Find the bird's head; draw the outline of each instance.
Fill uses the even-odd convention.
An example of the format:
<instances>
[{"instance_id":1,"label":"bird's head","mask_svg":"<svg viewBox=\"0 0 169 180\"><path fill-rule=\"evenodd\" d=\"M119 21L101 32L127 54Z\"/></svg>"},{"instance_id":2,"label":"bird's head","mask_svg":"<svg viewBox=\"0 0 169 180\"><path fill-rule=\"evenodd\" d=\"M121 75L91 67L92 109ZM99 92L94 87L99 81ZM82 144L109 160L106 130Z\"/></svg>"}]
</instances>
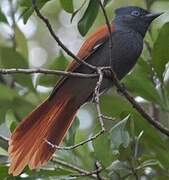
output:
<instances>
[{"instance_id":1,"label":"bird's head","mask_svg":"<svg viewBox=\"0 0 169 180\"><path fill-rule=\"evenodd\" d=\"M115 23L117 27L117 28L122 30L125 29L131 29L139 33L144 37L147 30L149 26L153 20L161 15L163 13L152 13L146 10L139 7L131 6L127 6L129 7L124 7L117 9L116 8L115 14L116 12Z\"/></svg>"}]
</instances>

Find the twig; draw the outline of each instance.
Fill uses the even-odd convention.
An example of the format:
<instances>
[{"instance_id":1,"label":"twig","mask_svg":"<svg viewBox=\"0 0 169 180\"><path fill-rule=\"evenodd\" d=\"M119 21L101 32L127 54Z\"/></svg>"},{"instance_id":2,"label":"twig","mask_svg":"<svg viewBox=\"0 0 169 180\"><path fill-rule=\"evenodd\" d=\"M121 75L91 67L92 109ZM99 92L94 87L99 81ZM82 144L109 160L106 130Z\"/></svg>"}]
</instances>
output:
<instances>
[{"instance_id":1,"label":"twig","mask_svg":"<svg viewBox=\"0 0 169 180\"><path fill-rule=\"evenodd\" d=\"M70 176L77 177L82 177L87 176L91 176L98 180L103 180L106 178L100 177L100 179L98 178L98 174L104 169L99 169L86 173L74 174Z\"/></svg>"},{"instance_id":2,"label":"twig","mask_svg":"<svg viewBox=\"0 0 169 180\"><path fill-rule=\"evenodd\" d=\"M96 171L97 178L98 180L102 180L105 179L100 176L100 173L103 169L101 165L97 160L95 163Z\"/></svg>"},{"instance_id":3,"label":"twig","mask_svg":"<svg viewBox=\"0 0 169 180\"><path fill-rule=\"evenodd\" d=\"M55 163L56 163L62 166L66 167L79 173L81 174L76 174L70 175L74 177L77 176L75 177L84 176L89 176L93 178L93 179L97 179L97 175L96 174L98 170L96 171L97 170L93 171L90 171L92 172L83 169L79 167L64 161L54 158L52 161ZM102 169L99 169L100 172Z\"/></svg>"},{"instance_id":4,"label":"twig","mask_svg":"<svg viewBox=\"0 0 169 180\"><path fill-rule=\"evenodd\" d=\"M104 16L105 18L106 24L108 29L109 35L109 44L110 56L110 60L109 65L112 69L113 64L112 66L112 51L113 43L112 36L111 25L110 25L108 17L103 4L102 4L101 0L98 0L101 8Z\"/></svg>"},{"instance_id":5,"label":"twig","mask_svg":"<svg viewBox=\"0 0 169 180\"><path fill-rule=\"evenodd\" d=\"M43 68L37 69L26 69L16 68L13 68L9 69L0 69L0 74L26 74L39 73L44 74L59 75L67 76L71 77L80 78L94 78L98 77L98 75L93 73L94 74L88 74L76 73L65 71L54 70L42 69Z\"/></svg>"},{"instance_id":6,"label":"twig","mask_svg":"<svg viewBox=\"0 0 169 180\"><path fill-rule=\"evenodd\" d=\"M130 164L131 169L132 173L136 180L140 180L139 179L137 172L137 169L135 168L133 163L131 159L131 162L129 162Z\"/></svg>"},{"instance_id":7,"label":"twig","mask_svg":"<svg viewBox=\"0 0 169 180\"><path fill-rule=\"evenodd\" d=\"M70 176L74 177L78 177L91 176L98 180L102 180L106 178L102 178L101 176L101 179L98 179L98 178L97 174L101 172L103 169L98 169L100 170L96 170L86 173L74 174Z\"/></svg>"},{"instance_id":8,"label":"twig","mask_svg":"<svg viewBox=\"0 0 169 180\"><path fill-rule=\"evenodd\" d=\"M76 175L77 177L82 176L89 176L94 179L97 179L97 177L96 173L100 172L105 169L101 168L100 168L96 170L92 171L91 172L83 169L79 167L64 161L57 159L56 160L56 156L53 156L55 157L51 160L54 162L60 165L68 168L75 171L81 173ZM5 137L1 136L0 137L0 141L2 145L2 143L5 145L1 146L5 149L9 148L8 147L8 143L9 139Z\"/></svg>"},{"instance_id":9,"label":"twig","mask_svg":"<svg viewBox=\"0 0 169 180\"><path fill-rule=\"evenodd\" d=\"M98 114L98 118L101 126L101 131L99 132L103 132L105 131L102 115L100 105L100 100L99 95L100 97L99 93L100 95L100 89L103 79L103 73L101 69L99 68L98 67L99 80L97 82L94 93L94 98L96 106L96 109Z\"/></svg>"},{"instance_id":10,"label":"twig","mask_svg":"<svg viewBox=\"0 0 169 180\"><path fill-rule=\"evenodd\" d=\"M36 4L36 0L32 0L33 7L37 15L46 25L51 35L61 48L70 56L75 60L78 62L76 63L82 64L96 71L97 69L97 67L90 64L86 62L81 60L76 56L67 48L66 47L56 35L53 29L52 28L51 24L50 24L48 19L43 16L40 12Z\"/></svg>"},{"instance_id":11,"label":"twig","mask_svg":"<svg viewBox=\"0 0 169 180\"><path fill-rule=\"evenodd\" d=\"M56 149L59 150L72 150L77 148L78 147L83 145L96 139L100 136L106 131L104 130L102 130L100 131L93 136L89 138L88 139L81 142L77 144L70 146L66 147L58 146L53 144L49 141L46 139L44 139L46 143L50 145L51 147Z\"/></svg>"},{"instance_id":12,"label":"twig","mask_svg":"<svg viewBox=\"0 0 169 180\"><path fill-rule=\"evenodd\" d=\"M140 114L143 118L147 120L147 121L161 132L169 137L169 129L166 128L160 123L150 116L149 115L135 100L134 97L131 96L127 90L124 85L121 85L114 72L112 70L112 79L114 84L118 90L118 91L122 93L127 100L132 104L133 108L135 108Z\"/></svg>"},{"instance_id":13,"label":"twig","mask_svg":"<svg viewBox=\"0 0 169 180\"><path fill-rule=\"evenodd\" d=\"M102 118L106 120L113 121L118 120L115 118L111 117L103 115L102 114Z\"/></svg>"}]
</instances>

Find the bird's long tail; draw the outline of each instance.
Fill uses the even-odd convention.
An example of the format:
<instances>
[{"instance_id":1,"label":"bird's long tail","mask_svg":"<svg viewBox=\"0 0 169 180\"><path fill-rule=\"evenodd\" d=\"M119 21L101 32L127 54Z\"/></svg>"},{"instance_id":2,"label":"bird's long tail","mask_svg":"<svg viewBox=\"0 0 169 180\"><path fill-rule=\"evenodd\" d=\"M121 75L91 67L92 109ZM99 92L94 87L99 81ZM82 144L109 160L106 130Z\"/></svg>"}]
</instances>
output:
<instances>
[{"instance_id":1,"label":"bird's long tail","mask_svg":"<svg viewBox=\"0 0 169 180\"><path fill-rule=\"evenodd\" d=\"M71 95L64 95L67 94L60 91L60 93L56 93L52 98L45 101L22 121L11 136L9 144L9 153L11 160L11 165L9 169L9 173L11 173L16 176L20 174L27 164L31 169L37 168L46 163L52 156L55 150L55 149L50 146L45 140L47 140L53 144L59 145L73 121L75 117L76 113L78 109L81 104L75 103L74 97Z\"/></svg>"}]
</instances>

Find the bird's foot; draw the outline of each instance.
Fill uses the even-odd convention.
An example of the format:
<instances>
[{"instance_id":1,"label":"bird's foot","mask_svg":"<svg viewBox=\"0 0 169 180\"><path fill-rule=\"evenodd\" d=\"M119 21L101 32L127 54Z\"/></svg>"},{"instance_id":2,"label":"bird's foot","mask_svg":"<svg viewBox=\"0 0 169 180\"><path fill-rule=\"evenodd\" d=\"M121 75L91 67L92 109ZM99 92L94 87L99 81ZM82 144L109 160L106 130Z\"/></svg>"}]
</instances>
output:
<instances>
[{"instance_id":1,"label":"bird's foot","mask_svg":"<svg viewBox=\"0 0 169 180\"><path fill-rule=\"evenodd\" d=\"M107 78L111 78L112 76L112 69L110 68L104 68L103 71L104 76Z\"/></svg>"}]
</instances>

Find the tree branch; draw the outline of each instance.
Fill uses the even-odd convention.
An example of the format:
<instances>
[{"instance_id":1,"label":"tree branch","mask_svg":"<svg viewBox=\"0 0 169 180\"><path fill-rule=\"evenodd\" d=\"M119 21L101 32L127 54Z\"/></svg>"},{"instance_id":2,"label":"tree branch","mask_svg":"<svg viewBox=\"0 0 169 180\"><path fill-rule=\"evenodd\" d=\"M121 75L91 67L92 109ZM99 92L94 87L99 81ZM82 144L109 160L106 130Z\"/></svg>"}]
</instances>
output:
<instances>
[{"instance_id":1,"label":"tree branch","mask_svg":"<svg viewBox=\"0 0 169 180\"><path fill-rule=\"evenodd\" d=\"M100 106L100 89L103 79L103 73L101 69L99 67L98 69L99 79L98 79L95 89L94 94L94 98L95 102L98 115L99 123L100 121L101 131L99 131L104 133L105 131L103 120L103 117Z\"/></svg>"},{"instance_id":2,"label":"tree branch","mask_svg":"<svg viewBox=\"0 0 169 180\"><path fill-rule=\"evenodd\" d=\"M115 85L119 92L121 92L130 103L132 104L133 108L134 108L139 112L141 116L145 119L152 125L156 128L162 133L168 136L169 138L169 129L164 127L163 125L150 116L149 115L135 100L134 97L131 96L124 86L120 84L117 78L113 73L112 71L112 79Z\"/></svg>"},{"instance_id":3,"label":"tree branch","mask_svg":"<svg viewBox=\"0 0 169 180\"><path fill-rule=\"evenodd\" d=\"M103 180L105 179L101 177L100 174L100 173L103 169L101 164L97 161L95 163L96 170L94 171L96 171L97 179L99 180Z\"/></svg>"},{"instance_id":4,"label":"tree branch","mask_svg":"<svg viewBox=\"0 0 169 180\"><path fill-rule=\"evenodd\" d=\"M77 144L70 146L66 147L58 146L53 144L49 141L46 139L44 139L46 143L50 145L51 147L56 149L59 150L72 150L77 148L89 142L93 141L103 134L103 133L106 131L102 129L102 130L98 132L98 133L91 137Z\"/></svg>"},{"instance_id":5,"label":"tree branch","mask_svg":"<svg viewBox=\"0 0 169 180\"><path fill-rule=\"evenodd\" d=\"M67 76L77 78L95 78L100 76L97 74L88 74L76 73L65 71L55 70L41 69L43 68L35 69L26 69L16 68L13 68L9 69L0 69L0 74L28 74L39 73L44 74L59 75Z\"/></svg>"},{"instance_id":6,"label":"tree branch","mask_svg":"<svg viewBox=\"0 0 169 180\"><path fill-rule=\"evenodd\" d=\"M141 116L145 119L152 125L156 128L162 133L168 136L169 138L169 129L166 128L161 124L159 122L155 121L155 119L148 115L150 114L146 113L144 109L135 101L134 97L129 94L125 86L121 84L116 75L114 71L110 68L110 69L112 76L111 78L114 84L118 91L120 91L128 101L132 104L133 108L134 108L139 112ZM108 29L111 29L110 28L110 24L108 20L106 12L103 5L102 4L101 0L99 0L100 4L101 7L106 21L106 23L108 27ZM111 31L109 30L110 36L111 39ZM111 48L110 49L111 51Z\"/></svg>"},{"instance_id":7,"label":"tree branch","mask_svg":"<svg viewBox=\"0 0 169 180\"><path fill-rule=\"evenodd\" d=\"M112 67L113 66L112 63L112 51L113 45L112 34L111 25L110 25L108 17L106 11L104 7L104 5L103 5L101 0L98 0L101 8L104 16L105 18L106 24L108 29L109 35L109 45L110 55L110 59L109 66Z\"/></svg>"},{"instance_id":8,"label":"tree branch","mask_svg":"<svg viewBox=\"0 0 169 180\"><path fill-rule=\"evenodd\" d=\"M88 139L77 144L72 146L66 147L61 147L51 144L49 141L45 140L48 144L54 148L58 149L59 150L69 150L74 149L87 143L94 140L99 136L104 133L105 130L103 120L104 119L114 120L113 118L107 117L102 114L100 109L99 98L99 92L100 88L103 78L103 74L102 70L107 69L105 68L99 69L98 67L98 73L100 78L99 79L96 86L95 91L95 98L96 108L98 113L98 117L101 125L101 131L96 134ZM11 69L0 69L0 74L27 74L38 73L56 75L60 75L72 77L77 78L95 78L99 76L96 74L87 74L75 73L63 71L56 70L40 69L19 69L13 68Z\"/></svg>"},{"instance_id":9,"label":"tree branch","mask_svg":"<svg viewBox=\"0 0 169 180\"><path fill-rule=\"evenodd\" d=\"M103 169L102 167L98 167L96 170L92 171L91 172L83 169L79 167L64 161L54 158L52 161L55 163L56 163L62 166L66 167L79 173L80 174L74 174L70 176L77 177L89 176L92 177L93 179L97 179L97 174L101 172Z\"/></svg>"},{"instance_id":10,"label":"tree branch","mask_svg":"<svg viewBox=\"0 0 169 180\"><path fill-rule=\"evenodd\" d=\"M97 67L90 64L80 59L76 56L67 48L66 47L56 35L50 23L49 24L49 20L42 15L39 10L36 4L36 0L32 0L32 4L35 11L37 15L46 25L51 35L61 48L70 56L74 59L77 63L82 64L96 71L97 69Z\"/></svg>"}]
</instances>

